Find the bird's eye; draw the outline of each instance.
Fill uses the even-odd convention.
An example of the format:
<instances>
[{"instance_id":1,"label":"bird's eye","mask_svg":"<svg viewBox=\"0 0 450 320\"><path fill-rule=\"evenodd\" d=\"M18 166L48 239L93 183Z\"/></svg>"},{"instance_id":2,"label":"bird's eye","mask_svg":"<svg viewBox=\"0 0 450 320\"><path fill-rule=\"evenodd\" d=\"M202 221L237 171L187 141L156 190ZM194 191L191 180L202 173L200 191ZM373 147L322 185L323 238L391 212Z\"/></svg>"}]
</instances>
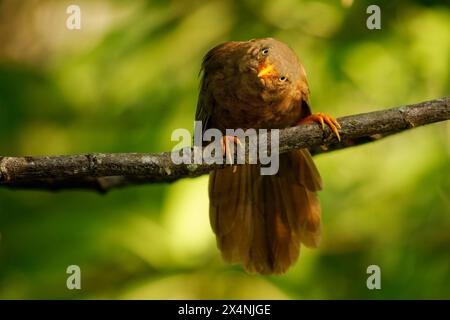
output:
<instances>
[{"instance_id":1,"label":"bird's eye","mask_svg":"<svg viewBox=\"0 0 450 320\"><path fill-rule=\"evenodd\" d=\"M279 80L283 82L287 80L287 77L286 76L282 76L278 78L280 79Z\"/></svg>"},{"instance_id":2,"label":"bird's eye","mask_svg":"<svg viewBox=\"0 0 450 320\"><path fill-rule=\"evenodd\" d=\"M269 48L263 48L261 52L261 54L265 56L266 55L269 53Z\"/></svg>"}]
</instances>

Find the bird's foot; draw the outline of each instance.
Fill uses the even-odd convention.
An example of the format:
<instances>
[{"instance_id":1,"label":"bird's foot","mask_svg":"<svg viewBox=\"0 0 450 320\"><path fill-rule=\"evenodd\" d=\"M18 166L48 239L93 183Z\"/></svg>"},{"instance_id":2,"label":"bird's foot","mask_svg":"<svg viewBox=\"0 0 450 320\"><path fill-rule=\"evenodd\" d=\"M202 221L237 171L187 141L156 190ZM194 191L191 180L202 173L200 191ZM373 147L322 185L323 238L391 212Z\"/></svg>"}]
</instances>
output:
<instances>
[{"instance_id":1,"label":"bird's foot","mask_svg":"<svg viewBox=\"0 0 450 320\"><path fill-rule=\"evenodd\" d=\"M321 124L323 131L325 128L325 123L329 126L340 142L340 135L338 131L341 127L337 120L331 116L323 113L314 113L300 120L298 124L319 123Z\"/></svg>"},{"instance_id":2,"label":"bird's foot","mask_svg":"<svg viewBox=\"0 0 450 320\"><path fill-rule=\"evenodd\" d=\"M235 143L233 144L238 145L242 148L243 146L241 142L238 137L232 136L227 136L225 135L222 139L221 144L222 148L222 152L226 155L229 164L233 164L234 157L235 156L231 154L231 150L230 143ZM235 172L237 167L233 165L233 173Z\"/></svg>"}]
</instances>

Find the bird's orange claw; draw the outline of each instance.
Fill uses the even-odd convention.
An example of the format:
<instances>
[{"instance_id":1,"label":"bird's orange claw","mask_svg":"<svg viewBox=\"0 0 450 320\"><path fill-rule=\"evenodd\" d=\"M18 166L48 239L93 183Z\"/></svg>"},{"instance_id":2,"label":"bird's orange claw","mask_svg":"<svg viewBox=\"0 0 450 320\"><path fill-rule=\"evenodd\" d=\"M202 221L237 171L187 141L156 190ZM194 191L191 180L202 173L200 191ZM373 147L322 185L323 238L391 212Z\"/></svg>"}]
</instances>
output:
<instances>
[{"instance_id":1,"label":"bird's orange claw","mask_svg":"<svg viewBox=\"0 0 450 320\"><path fill-rule=\"evenodd\" d=\"M232 136L227 136L225 135L222 139L221 144L222 148L222 152L225 153L229 162L229 164L233 164L234 156L231 154L230 147L229 143L231 142L235 144L240 146L242 148L243 146L241 142L238 137ZM233 174L236 170L236 166L234 166L233 169Z\"/></svg>"},{"instance_id":2,"label":"bird's orange claw","mask_svg":"<svg viewBox=\"0 0 450 320\"><path fill-rule=\"evenodd\" d=\"M331 116L323 113L314 113L300 120L299 124L315 123L320 123L322 127L322 129L325 129L325 123L329 126L340 142L340 135L338 131L341 127L337 120Z\"/></svg>"}]
</instances>

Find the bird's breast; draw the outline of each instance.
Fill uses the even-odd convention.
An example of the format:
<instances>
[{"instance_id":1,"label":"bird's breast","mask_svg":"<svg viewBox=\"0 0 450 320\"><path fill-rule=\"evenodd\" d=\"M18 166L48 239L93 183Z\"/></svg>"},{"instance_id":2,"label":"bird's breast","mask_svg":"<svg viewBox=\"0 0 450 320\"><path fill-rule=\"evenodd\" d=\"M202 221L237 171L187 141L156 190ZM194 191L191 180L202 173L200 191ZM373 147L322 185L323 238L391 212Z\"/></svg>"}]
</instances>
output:
<instances>
[{"instance_id":1,"label":"bird's breast","mask_svg":"<svg viewBox=\"0 0 450 320\"><path fill-rule=\"evenodd\" d=\"M274 100L264 100L263 95L256 98L250 99L248 91L243 91L242 96L237 89L236 93L227 95L224 99L216 99L217 105L213 117L213 121L219 129L223 130L229 128L253 128L257 129L262 128L284 128L293 125L300 119L301 113L300 103L288 98L280 101Z\"/></svg>"}]
</instances>

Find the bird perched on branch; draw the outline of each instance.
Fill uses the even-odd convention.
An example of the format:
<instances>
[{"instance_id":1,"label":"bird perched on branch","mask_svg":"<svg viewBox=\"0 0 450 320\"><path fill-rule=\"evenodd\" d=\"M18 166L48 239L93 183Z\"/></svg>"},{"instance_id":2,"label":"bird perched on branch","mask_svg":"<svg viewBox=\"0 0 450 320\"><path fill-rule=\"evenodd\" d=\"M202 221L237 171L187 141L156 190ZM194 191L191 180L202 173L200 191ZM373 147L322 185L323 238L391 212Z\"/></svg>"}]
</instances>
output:
<instances>
[{"instance_id":1,"label":"bird perched on branch","mask_svg":"<svg viewBox=\"0 0 450 320\"><path fill-rule=\"evenodd\" d=\"M303 149L280 155L278 173L274 175L261 175L258 164L231 166L212 171L209 178L210 218L212 228L216 235L217 244L225 261L231 263L241 263L248 272L261 274L284 273L298 258L301 244L310 247L318 247L321 234L321 212L317 193L322 187L321 178L308 150ZM312 114L309 103L309 90L304 69L293 50L285 44L272 38L223 43L210 50L204 58L202 65L202 78L195 120L202 121L202 130L217 128L225 134L225 129L272 128L284 128L304 123L317 122L323 126L327 123L339 139L339 125L335 119L322 113Z\"/></svg>"}]
</instances>

